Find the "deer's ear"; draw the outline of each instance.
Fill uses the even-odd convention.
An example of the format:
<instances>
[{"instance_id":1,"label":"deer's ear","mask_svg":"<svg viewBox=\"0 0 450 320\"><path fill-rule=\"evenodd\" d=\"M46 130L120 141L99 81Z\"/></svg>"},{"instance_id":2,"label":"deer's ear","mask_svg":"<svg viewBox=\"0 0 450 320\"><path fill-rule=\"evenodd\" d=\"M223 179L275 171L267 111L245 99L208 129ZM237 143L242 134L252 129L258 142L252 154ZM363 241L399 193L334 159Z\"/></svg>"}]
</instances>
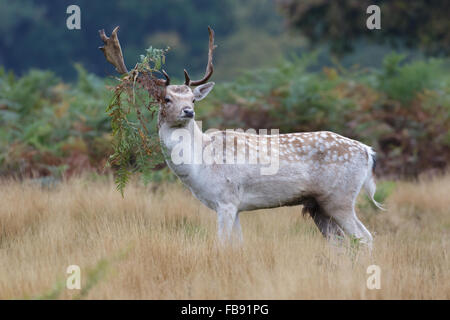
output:
<instances>
[{"instance_id":1,"label":"deer's ear","mask_svg":"<svg viewBox=\"0 0 450 320\"><path fill-rule=\"evenodd\" d=\"M193 93L194 95L195 100L197 101L201 100L206 97L213 88L215 84L214 82L208 82L208 83L198 86L195 88Z\"/></svg>"}]
</instances>

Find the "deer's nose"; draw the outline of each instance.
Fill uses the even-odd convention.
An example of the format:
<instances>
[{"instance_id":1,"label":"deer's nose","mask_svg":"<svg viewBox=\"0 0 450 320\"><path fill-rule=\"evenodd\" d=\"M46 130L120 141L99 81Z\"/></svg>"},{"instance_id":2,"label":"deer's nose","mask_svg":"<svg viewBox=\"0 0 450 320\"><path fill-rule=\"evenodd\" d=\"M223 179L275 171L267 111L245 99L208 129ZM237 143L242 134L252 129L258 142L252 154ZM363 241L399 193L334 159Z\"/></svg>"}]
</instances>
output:
<instances>
[{"instance_id":1,"label":"deer's nose","mask_svg":"<svg viewBox=\"0 0 450 320\"><path fill-rule=\"evenodd\" d=\"M185 107L183 110L184 116L189 118L193 118L194 116L194 110L190 107Z\"/></svg>"}]
</instances>

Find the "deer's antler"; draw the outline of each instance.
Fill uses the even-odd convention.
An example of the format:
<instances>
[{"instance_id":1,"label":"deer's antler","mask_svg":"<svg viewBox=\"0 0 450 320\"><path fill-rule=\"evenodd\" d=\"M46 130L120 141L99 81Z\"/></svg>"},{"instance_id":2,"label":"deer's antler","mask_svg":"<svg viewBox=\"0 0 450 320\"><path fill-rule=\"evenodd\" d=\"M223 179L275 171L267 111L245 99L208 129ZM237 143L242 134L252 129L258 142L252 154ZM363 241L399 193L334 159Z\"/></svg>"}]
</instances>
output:
<instances>
[{"instance_id":1,"label":"deer's antler","mask_svg":"<svg viewBox=\"0 0 450 320\"><path fill-rule=\"evenodd\" d=\"M123 56L119 40L118 41L117 33L120 27L118 26L114 28L111 34L111 37L107 37L104 30L105 29L99 30L100 37L105 45L98 48L104 53L106 60L112 64L120 74L129 73L125 65Z\"/></svg>"},{"instance_id":2,"label":"deer's antler","mask_svg":"<svg viewBox=\"0 0 450 320\"><path fill-rule=\"evenodd\" d=\"M164 86L168 86L170 83L170 78L164 69L162 71L163 74L166 79L166 80L159 79L158 81L160 81L160 83L166 85Z\"/></svg>"},{"instance_id":3,"label":"deer's antler","mask_svg":"<svg viewBox=\"0 0 450 320\"><path fill-rule=\"evenodd\" d=\"M202 79L194 81L190 79L188 72L184 68L185 81L185 85L192 86L197 86L206 83L211 76L213 72L213 65L212 61L213 55L213 50L217 47L214 43L214 31L210 28L212 27L208 26L209 38L208 62L205 73L204 77Z\"/></svg>"},{"instance_id":4,"label":"deer's antler","mask_svg":"<svg viewBox=\"0 0 450 320\"><path fill-rule=\"evenodd\" d=\"M114 28L111 34L111 37L106 36L104 29L99 30L100 37L104 44L104 46L98 48L104 53L106 60L112 64L120 74L124 74L129 73L125 65L123 56L119 40L117 34L119 26ZM156 79L155 82L159 85L168 86L170 83L170 78L166 72L162 69L162 73L167 80L160 79Z\"/></svg>"}]
</instances>

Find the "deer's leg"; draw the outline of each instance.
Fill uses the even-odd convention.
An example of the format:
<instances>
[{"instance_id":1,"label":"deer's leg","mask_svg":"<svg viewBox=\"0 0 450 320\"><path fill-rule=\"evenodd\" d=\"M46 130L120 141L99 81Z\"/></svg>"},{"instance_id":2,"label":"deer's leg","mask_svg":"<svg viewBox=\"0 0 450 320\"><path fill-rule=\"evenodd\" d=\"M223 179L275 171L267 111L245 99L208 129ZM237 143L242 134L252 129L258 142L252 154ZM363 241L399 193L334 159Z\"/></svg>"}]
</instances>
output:
<instances>
[{"instance_id":1,"label":"deer's leg","mask_svg":"<svg viewBox=\"0 0 450 320\"><path fill-rule=\"evenodd\" d=\"M367 230L357 218L353 208L349 209L337 209L333 211L333 217L340 227L344 230L346 234L359 240L370 248L372 244L372 237Z\"/></svg>"},{"instance_id":2,"label":"deer's leg","mask_svg":"<svg viewBox=\"0 0 450 320\"><path fill-rule=\"evenodd\" d=\"M343 237L344 236L344 232L341 228L336 222L333 218L327 215L321 210L320 210L315 213L310 215L312 218L314 222L324 237L328 239L328 240L332 240L339 237Z\"/></svg>"},{"instance_id":3,"label":"deer's leg","mask_svg":"<svg viewBox=\"0 0 450 320\"><path fill-rule=\"evenodd\" d=\"M364 236L364 241L369 247L370 249L372 246L373 238L371 234L368 230L357 217L355 213L354 217L360 230Z\"/></svg>"},{"instance_id":4,"label":"deer's leg","mask_svg":"<svg viewBox=\"0 0 450 320\"><path fill-rule=\"evenodd\" d=\"M233 238L236 239L241 245L243 242L243 238L242 231L239 218L239 211L236 215L235 220L233 226Z\"/></svg>"},{"instance_id":5,"label":"deer's leg","mask_svg":"<svg viewBox=\"0 0 450 320\"><path fill-rule=\"evenodd\" d=\"M231 204L221 205L217 208L218 220L217 219L218 225L218 236L220 243L225 244L229 243L231 241L232 237L233 225L236 219L238 212L235 206Z\"/></svg>"},{"instance_id":6,"label":"deer's leg","mask_svg":"<svg viewBox=\"0 0 450 320\"><path fill-rule=\"evenodd\" d=\"M311 198L304 201L303 206L303 214L309 213L314 222L324 237L329 240L333 240L340 237L344 237L344 232L341 228L332 217L330 217L318 203L315 199Z\"/></svg>"}]
</instances>

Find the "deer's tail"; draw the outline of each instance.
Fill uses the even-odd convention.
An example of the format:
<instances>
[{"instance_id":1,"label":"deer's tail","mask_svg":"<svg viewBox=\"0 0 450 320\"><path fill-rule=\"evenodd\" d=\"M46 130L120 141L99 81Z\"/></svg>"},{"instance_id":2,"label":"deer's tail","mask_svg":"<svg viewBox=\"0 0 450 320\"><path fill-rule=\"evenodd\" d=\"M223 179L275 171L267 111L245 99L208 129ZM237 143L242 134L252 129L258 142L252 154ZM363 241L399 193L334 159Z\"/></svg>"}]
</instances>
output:
<instances>
[{"instance_id":1,"label":"deer's tail","mask_svg":"<svg viewBox=\"0 0 450 320\"><path fill-rule=\"evenodd\" d=\"M367 149L369 162L368 160L368 170L366 179L364 182L363 187L367 194L370 199L377 208L384 211L386 210L383 206L374 199L374 197L376 190L376 185L374 177L374 172L376 164L376 154L374 150L372 148L368 147Z\"/></svg>"}]
</instances>

